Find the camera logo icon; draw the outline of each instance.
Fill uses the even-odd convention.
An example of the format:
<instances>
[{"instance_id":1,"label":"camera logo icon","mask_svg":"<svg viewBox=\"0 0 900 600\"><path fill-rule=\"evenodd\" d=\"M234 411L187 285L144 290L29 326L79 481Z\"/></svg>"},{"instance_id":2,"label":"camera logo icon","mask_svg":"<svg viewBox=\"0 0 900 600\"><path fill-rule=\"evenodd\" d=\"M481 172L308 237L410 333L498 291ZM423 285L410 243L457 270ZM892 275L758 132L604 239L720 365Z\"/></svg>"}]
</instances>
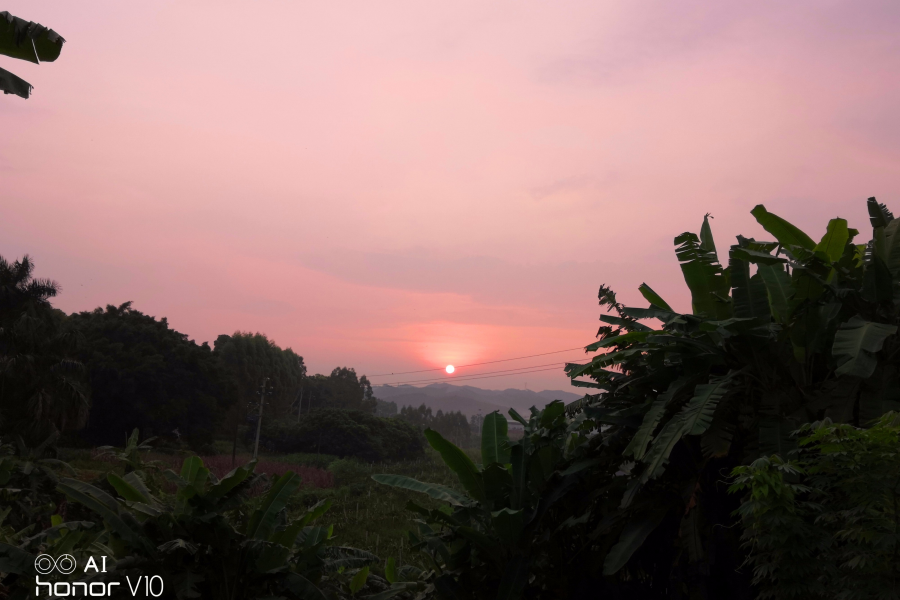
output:
<instances>
[{"instance_id":1,"label":"camera logo icon","mask_svg":"<svg viewBox=\"0 0 900 600\"><path fill-rule=\"evenodd\" d=\"M70 574L75 570L77 565L73 556L69 554L64 554L55 559L49 555L45 554L41 554L35 559L34 566L38 574L45 575L49 574L55 571L61 574L66 575Z\"/></svg>"}]
</instances>

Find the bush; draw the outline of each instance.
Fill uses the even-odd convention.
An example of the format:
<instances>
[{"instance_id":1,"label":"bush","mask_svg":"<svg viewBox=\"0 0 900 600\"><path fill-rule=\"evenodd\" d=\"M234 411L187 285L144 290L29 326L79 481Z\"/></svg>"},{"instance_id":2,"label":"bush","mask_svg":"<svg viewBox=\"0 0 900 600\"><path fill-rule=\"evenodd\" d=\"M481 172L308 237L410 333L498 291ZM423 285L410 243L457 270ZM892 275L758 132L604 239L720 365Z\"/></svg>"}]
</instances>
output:
<instances>
[{"instance_id":1,"label":"bush","mask_svg":"<svg viewBox=\"0 0 900 600\"><path fill-rule=\"evenodd\" d=\"M412 459L422 456L424 452L424 441L420 432L414 427L399 420L382 418L356 410L320 409L312 412L298 423L280 422L264 425L260 442L262 447L281 453L322 453L334 455L341 458L351 457L368 462L377 462Z\"/></svg>"},{"instance_id":2,"label":"bush","mask_svg":"<svg viewBox=\"0 0 900 600\"><path fill-rule=\"evenodd\" d=\"M868 431L826 420L802 427L801 449L787 461L776 455L733 470L736 477L732 490L748 492L739 510L745 525L743 538L761 598L896 598L900 593L900 534L900 414L888 412Z\"/></svg>"}]
</instances>

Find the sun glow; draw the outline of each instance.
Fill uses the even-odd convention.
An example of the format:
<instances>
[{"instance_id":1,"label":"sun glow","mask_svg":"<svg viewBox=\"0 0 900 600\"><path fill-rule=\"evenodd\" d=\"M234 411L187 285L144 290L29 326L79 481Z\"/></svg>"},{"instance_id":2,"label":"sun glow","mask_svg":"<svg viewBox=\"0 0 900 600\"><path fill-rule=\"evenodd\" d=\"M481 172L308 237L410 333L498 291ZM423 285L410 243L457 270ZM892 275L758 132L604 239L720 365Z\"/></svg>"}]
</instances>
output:
<instances>
[{"instance_id":1,"label":"sun glow","mask_svg":"<svg viewBox=\"0 0 900 600\"><path fill-rule=\"evenodd\" d=\"M448 374L452 374L455 370L455 367L452 365L447 365L445 370Z\"/></svg>"}]
</instances>

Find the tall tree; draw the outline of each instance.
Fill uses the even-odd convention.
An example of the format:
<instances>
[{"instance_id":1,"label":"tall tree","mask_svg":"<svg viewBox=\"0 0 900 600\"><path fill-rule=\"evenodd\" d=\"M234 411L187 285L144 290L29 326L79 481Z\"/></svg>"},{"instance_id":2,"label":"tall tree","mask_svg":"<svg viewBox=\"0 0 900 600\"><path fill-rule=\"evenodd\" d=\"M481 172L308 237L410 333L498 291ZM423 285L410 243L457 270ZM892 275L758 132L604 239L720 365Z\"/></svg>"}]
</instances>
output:
<instances>
[{"instance_id":1,"label":"tall tree","mask_svg":"<svg viewBox=\"0 0 900 600\"><path fill-rule=\"evenodd\" d=\"M306 373L306 368L302 357L298 355L290 348L283 349L262 333L236 332L231 335L221 335L214 341L214 354L235 382L242 401L247 402L255 401L257 391L265 378L269 378L274 391L265 408L265 413L277 416L288 414L298 395Z\"/></svg>"},{"instance_id":2,"label":"tall tree","mask_svg":"<svg viewBox=\"0 0 900 600\"><path fill-rule=\"evenodd\" d=\"M77 429L83 425L90 406L89 392L85 384L83 367L76 359L78 337L74 335L64 314L51 306L50 300L59 293L59 285L52 280L33 278L34 264L27 255L11 264L0 256L0 431L21 433L29 443L39 442L53 432Z\"/></svg>"},{"instance_id":3,"label":"tall tree","mask_svg":"<svg viewBox=\"0 0 900 600\"><path fill-rule=\"evenodd\" d=\"M83 435L94 444L121 444L135 427L144 434L183 438L195 448L210 443L224 411L236 401L234 386L206 343L199 345L185 335L170 328L166 318L156 319L132 308L130 301L120 305L72 315L71 322L86 341L81 356L89 372L93 396L93 406Z\"/></svg>"},{"instance_id":4,"label":"tall tree","mask_svg":"<svg viewBox=\"0 0 900 600\"><path fill-rule=\"evenodd\" d=\"M374 396L371 385L365 375L358 377L354 368L336 367L328 376L317 374L309 378L306 383L309 390L309 407L314 408L333 408L347 410L359 410L372 414L376 413L377 400Z\"/></svg>"}]
</instances>

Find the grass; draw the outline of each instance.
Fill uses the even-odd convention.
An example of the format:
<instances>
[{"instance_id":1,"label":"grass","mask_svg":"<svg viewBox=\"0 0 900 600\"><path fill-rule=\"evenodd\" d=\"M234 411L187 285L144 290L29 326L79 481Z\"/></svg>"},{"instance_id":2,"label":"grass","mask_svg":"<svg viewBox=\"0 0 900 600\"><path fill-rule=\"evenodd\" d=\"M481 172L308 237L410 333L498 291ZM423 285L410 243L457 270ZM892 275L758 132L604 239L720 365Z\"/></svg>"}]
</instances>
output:
<instances>
[{"instance_id":1,"label":"grass","mask_svg":"<svg viewBox=\"0 0 900 600\"><path fill-rule=\"evenodd\" d=\"M335 544L359 548L377 554L383 561L392 556L401 564L412 564L422 568L430 568L420 554L411 550L407 532L414 528L415 514L405 508L408 501L412 500L427 508L436 508L442 504L425 495L380 484L371 479L371 475L380 473L404 475L425 482L436 483L462 491L459 481L433 450L428 448L424 457L415 461L373 464L357 463L358 469L356 474L342 478L335 462L332 466L338 483L337 487L326 490L306 490L297 495L297 501L307 507L322 499L332 499L332 507L322 518L322 523L334 523ZM470 450L466 452L476 462L480 462L480 450Z\"/></svg>"},{"instance_id":2,"label":"grass","mask_svg":"<svg viewBox=\"0 0 900 600\"><path fill-rule=\"evenodd\" d=\"M392 556L400 564L412 564L422 568L430 568L420 554L411 550L407 532L414 528L414 514L405 508L410 499L427 508L437 508L441 504L425 495L378 484L370 476L379 473L404 475L425 482L436 483L462 491L458 480L433 449L427 448L424 456L419 460L391 463L364 463L353 460L339 460L333 456L309 454L262 455L256 471L279 475L290 469L302 476L304 484L292 499L288 507L290 513L297 514L324 498L332 501L331 509L318 521L322 525L334 524L334 544L364 549L382 558L382 567L373 570L383 576L383 561ZM109 458L100 458L91 450L63 449L59 456L77 470L79 480L93 481L112 471L121 472L120 464ZM232 469L230 453L202 457L206 466L219 477ZM146 459L160 461L163 467L178 471L185 456L152 452ZM466 450L475 463L480 461L480 450ZM245 464L250 458L249 454L240 453L236 464Z\"/></svg>"}]
</instances>

